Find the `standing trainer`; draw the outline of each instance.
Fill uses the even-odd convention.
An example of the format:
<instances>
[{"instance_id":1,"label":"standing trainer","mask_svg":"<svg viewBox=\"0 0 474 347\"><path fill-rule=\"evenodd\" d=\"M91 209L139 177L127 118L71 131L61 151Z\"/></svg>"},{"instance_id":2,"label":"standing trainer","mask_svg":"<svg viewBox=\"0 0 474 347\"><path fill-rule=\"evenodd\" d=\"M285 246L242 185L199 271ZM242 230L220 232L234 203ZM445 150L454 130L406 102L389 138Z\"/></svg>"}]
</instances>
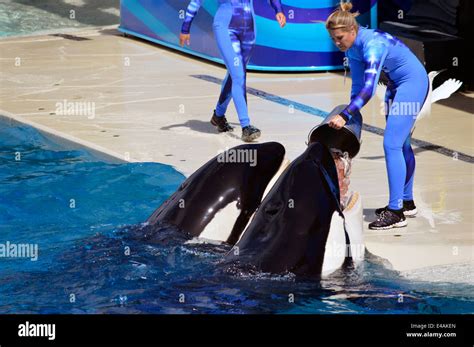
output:
<instances>
[{"instance_id":1,"label":"standing trainer","mask_svg":"<svg viewBox=\"0 0 474 347\"><path fill-rule=\"evenodd\" d=\"M414 216L417 211L413 199L413 188L415 168L415 159L411 144L411 134L416 118L426 99L429 88L428 76L424 67L414 54L400 41L389 34L378 30L367 29L359 26L355 18L359 14L350 12L353 5L349 2L341 2L339 8L329 16L326 22L326 27L332 39L338 48L345 53L348 59L352 77L351 102L342 112L330 121L329 126L338 129L342 128L355 112L359 111L370 99L374 95L381 71L384 71L389 80L385 97L386 113L386 125L383 142L389 186L389 201L388 206L376 210L377 220L369 224L369 229L389 229L395 227L403 227L407 225L406 216Z\"/></svg>"},{"instance_id":2,"label":"standing trainer","mask_svg":"<svg viewBox=\"0 0 474 347\"><path fill-rule=\"evenodd\" d=\"M251 125L248 113L246 90L246 66L250 58L250 54L256 39L254 17L253 0L212 0L220 3L214 18L213 27L217 44L227 69L227 74L223 82L220 95L211 122L219 132L233 131L233 127L229 124L224 116L231 98L233 98L242 129L242 141L250 142L258 138L261 134L259 129ZM203 0L191 0L186 12L186 17L182 26L180 37L180 45L190 44L190 29L192 21L199 9ZM286 18L283 12L280 0L270 0L271 5L275 11L277 20L282 28L286 23Z\"/></svg>"}]
</instances>

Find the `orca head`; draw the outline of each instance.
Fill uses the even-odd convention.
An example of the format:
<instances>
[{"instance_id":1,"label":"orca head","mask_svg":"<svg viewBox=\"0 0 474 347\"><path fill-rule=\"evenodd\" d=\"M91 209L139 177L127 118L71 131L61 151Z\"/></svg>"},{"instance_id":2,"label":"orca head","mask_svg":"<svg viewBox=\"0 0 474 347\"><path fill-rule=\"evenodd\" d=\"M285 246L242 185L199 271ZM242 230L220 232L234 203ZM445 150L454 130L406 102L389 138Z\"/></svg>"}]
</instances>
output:
<instances>
[{"instance_id":1,"label":"orca head","mask_svg":"<svg viewBox=\"0 0 474 347\"><path fill-rule=\"evenodd\" d=\"M228 265L238 264L243 266L250 265L264 272L279 273L292 272L298 275L311 276L318 276L322 274L326 245L331 227L344 228L342 223L335 223L332 217L336 216L342 220L339 204L339 188L336 167L330 151L318 141L309 145L305 152L293 161L282 174L261 204L253 219L240 240L226 256L224 263Z\"/></svg>"},{"instance_id":2,"label":"orca head","mask_svg":"<svg viewBox=\"0 0 474 347\"><path fill-rule=\"evenodd\" d=\"M198 237L204 233L207 238L228 242L234 244L238 240L248 221L259 205L266 187L279 168L284 158L285 150L281 144L276 142L257 144L246 144L231 148L221 153L206 163L189 177L172 196L168 199L148 218L147 222L152 225L164 222L176 226L181 230L194 237ZM217 220L216 216L221 216L224 222L208 231L210 223ZM227 209L232 209L234 213L230 217L227 213Z\"/></svg>"}]
</instances>

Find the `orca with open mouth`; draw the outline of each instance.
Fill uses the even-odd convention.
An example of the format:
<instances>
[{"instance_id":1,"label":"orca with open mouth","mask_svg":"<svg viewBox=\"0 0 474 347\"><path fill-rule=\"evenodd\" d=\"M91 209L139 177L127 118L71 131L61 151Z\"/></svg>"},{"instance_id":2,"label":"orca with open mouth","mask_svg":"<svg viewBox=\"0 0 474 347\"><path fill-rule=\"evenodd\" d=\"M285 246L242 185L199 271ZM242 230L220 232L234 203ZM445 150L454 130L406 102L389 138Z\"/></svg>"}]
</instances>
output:
<instances>
[{"instance_id":1,"label":"orca with open mouth","mask_svg":"<svg viewBox=\"0 0 474 347\"><path fill-rule=\"evenodd\" d=\"M330 274L342 266L350 254L352 241L356 243L362 242L361 236L362 228L358 227L362 220L360 201L356 201L358 197L353 198L348 210L351 216L346 224L340 205L338 178L334 160L329 149L318 142L309 145L306 151L292 162L279 178L263 201L241 239L225 257L224 264L246 268L250 266L259 271L271 273L285 273L289 272L299 275L312 277ZM360 254L356 254L355 259L360 261ZM354 208L357 204L358 213Z\"/></svg>"},{"instance_id":2,"label":"orca with open mouth","mask_svg":"<svg viewBox=\"0 0 474 347\"><path fill-rule=\"evenodd\" d=\"M265 189L280 167L284 159L285 149L280 143L274 142L257 144L247 144L234 147L218 155L209 161L183 182L177 191L160 206L147 220L150 226L168 224L176 227L180 230L193 237L226 242L233 244L237 242L252 216L261 202Z\"/></svg>"},{"instance_id":3,"label":"orca with open mouth","mask_svg":"<svg viewBox=\"0 0 474 347\"><path fill-rule=\"evenodd\" d=\"M171 226L178 228L187 237L206 242L226 242L236 247L224 257L222 262L225 267L232 266L249 265L263 272L278 273L292 272L298 275L313 276L328 275L340 268L349 257L358 262L363 259L364 251L362 232L362 210L361 201L357 193L353 194L346 207L341 211L338 175L333 157L329 149L319 142L311 143L305 152L291 163L285 158L284 146L275 142L258 144L247 144L232 148L210 160L187 179L172 196L163 203L148 219L148 233L159 232L162 227ZM254 160L231 160L238 152L254 151Z\"/></svg>"}]
</instances>

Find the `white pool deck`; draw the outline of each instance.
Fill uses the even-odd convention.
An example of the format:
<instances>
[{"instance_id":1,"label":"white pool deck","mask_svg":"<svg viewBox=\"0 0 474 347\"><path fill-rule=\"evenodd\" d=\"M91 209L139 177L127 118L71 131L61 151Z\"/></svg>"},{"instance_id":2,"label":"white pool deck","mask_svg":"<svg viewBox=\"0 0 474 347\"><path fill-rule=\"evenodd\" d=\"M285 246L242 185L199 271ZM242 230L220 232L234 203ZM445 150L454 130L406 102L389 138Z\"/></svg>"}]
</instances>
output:
<instances>
[{"instance_id":1,"label":"white pool deck","mask_svg":"<svg viewBox=\"0 0 474 347\"><path fill-rule=\"evenodd\" d=\"M45 35L0 39L0 114L20 121L123 160L136 161L152 161L169 164L187 176L223 149L241 144L239 130L233 134L217 134L208 122L220 89L218 84L191 76L204 75L222 79L226 73L223 67L168 50L151 43L121 36L113 27L83 29L70 33L90 40L76 41ZM370 231L366 225L374 219L373 209L387 204L388 188L381 135L363 130L361 151L354 161L351 178L351 189L361 192L364 206L365 243L370 252L389 261L394 269L404 272L441 265L464 264L474 268L473 173L474 140L473 95L457 93L448 104L461 105L464 111L438 103L433 105L431 117L418 123L413 137L435 145L427 148L415 147L417 166L415 181L415 201L419 210L418 216L408 220L408 227L386 231ZM341 73L276 74L261 73L249 73L247 86L328 112L337 105L347 103L351 81L345 83ZM310 129L321 122L322 118L252 95L247 95L252 123L262 129L261 142L278 141L286 147L288 159L292 160L305 150L305 142ZM363 110L365 124L384 129L385 121L379 110L380 99L376 96ZM83 115L60 115L58 105L66 102L94 106L96 112ZM232 103L227 115L232 124L239 125ZM461 282L473 280L457 278Z\"/></svg>"}]
</instances>

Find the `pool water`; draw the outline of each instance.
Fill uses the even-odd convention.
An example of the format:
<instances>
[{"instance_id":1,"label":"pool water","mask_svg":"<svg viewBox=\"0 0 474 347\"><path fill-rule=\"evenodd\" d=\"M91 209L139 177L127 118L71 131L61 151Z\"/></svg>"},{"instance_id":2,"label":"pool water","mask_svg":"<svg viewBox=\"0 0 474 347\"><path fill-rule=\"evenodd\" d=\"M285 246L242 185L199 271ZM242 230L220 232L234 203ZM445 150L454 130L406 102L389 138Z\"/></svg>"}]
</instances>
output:
<instances>
[{"instance_id":1,"label":"pool water","mask_svg":"<svg viewBox=\"0 0 474 347\"><path fill-rule=\"evenodd\" d=\"M321 281L302 281L289 274L280 276L265 274L228 274L218 264L224 253L230 250L230 246L191 243L178 231L165 228L151 236L143 222L179 185L186 178L170 166L154 163L110 163L99 160L86 150L68 150L29 127L0 124L0 242L37 244L39 249L38 261L32 261L28 258L0 258L0 313L327 313L474 313L474 286L468 284L432 283L409 280L386 268L378 258L370 255L359 269L344 269Z\"/></svg>"},{"instance_id":2,"label":"pool water","mask_svg":"<svg viewBox=\"0 0 474 347\"><path fill-rule=\"evenodd\" d=\"M28 35L39 33L56 32L61 29L72 29L93 26L99 26L114 25L119 23L119 6L120 0L101 0L101 1L89 0L0 0L0 37Z\"/></svg>"}]
</instances>

